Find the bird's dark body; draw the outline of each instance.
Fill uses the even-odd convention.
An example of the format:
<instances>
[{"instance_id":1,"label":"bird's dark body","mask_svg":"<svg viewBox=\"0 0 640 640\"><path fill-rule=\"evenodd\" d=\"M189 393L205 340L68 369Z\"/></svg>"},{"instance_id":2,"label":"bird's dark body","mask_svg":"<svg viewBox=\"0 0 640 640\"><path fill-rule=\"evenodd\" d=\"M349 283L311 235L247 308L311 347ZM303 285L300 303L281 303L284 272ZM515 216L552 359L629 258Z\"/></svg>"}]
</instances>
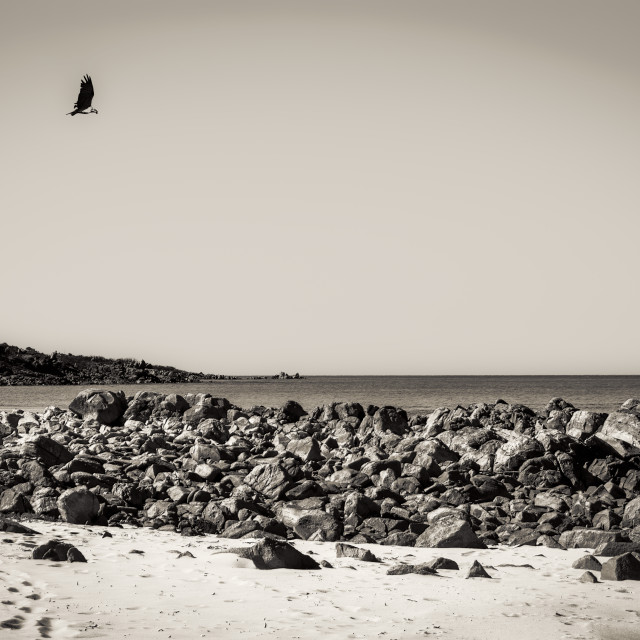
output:
<instances>
[{"instance_id":1,"label":"bird's dark body","mask_svg":"<svg viewBox=\"0 0 640 640\"><path fill-rule=\"evenodd\" d=\"M95 108L91 108L92 101L94 94L93 84L90 76L86 75L82 78L80 91L76 102L74 105L74 111L67 114L73 116L77 114L98 113L98 112ZM90 112L86 110L90 108Z\"/></svg>"}]
</instances>

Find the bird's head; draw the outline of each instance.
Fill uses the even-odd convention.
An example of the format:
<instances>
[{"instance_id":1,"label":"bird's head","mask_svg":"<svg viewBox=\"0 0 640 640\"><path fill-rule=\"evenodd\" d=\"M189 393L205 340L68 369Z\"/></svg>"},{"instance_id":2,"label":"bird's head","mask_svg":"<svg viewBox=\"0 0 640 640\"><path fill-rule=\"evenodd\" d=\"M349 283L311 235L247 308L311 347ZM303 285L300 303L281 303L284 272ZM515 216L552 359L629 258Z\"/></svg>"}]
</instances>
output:
<instances>
[{"instance_id":1,"label":"bird's head","mask_svg":"<svg viewBox=\"0 0 640 640\"><path fill-rule=\"evenodd\" d=\"M91 108L90 114L91 113L99 114L98 113L98 112L95 108Z\"/></svg>"}]
</instances>

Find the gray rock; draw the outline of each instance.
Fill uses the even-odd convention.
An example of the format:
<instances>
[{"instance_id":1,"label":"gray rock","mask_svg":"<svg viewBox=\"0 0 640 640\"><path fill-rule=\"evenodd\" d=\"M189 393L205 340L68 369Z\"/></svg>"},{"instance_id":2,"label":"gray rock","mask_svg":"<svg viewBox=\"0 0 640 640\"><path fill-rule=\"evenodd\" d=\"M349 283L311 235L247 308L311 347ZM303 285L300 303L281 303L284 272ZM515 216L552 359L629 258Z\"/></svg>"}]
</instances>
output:
<instances>
[{"instance_id":1,"label":"gray rock","mask_svg":"<svg viewBox=\"0 0 640 640\"><path fill-rule=\"evenodd\" d=\"M591 571L587 571L581 575L579 579L580 582L587 583L598 583L598 579Z\"/></svg>"},{"instance_id":2,"label":"gray rock","mask_svg":"<svg viewBox=\"0 0 640 640\"><path fill-rule=\"evenodd\" d=\"M7 488L0 495L0 513L15 513L19 514L33 511L31 505L28 499L22 494L12 488Z\"/></svg>"},{"instance_id":3,"label":"gray rock","mask_svg":"<svg viewBox=\"0 0 640 640\"><path fill-rule=\"evenodd\" d=\"M382 407L376 411L373 417L373 424L374 432L379 435L386 435L389 433L401 436L406 434L409 430L407 415L405 411L394 407Z\"/></svg>"},{"instance_id":4,"label":"gray rock","mask_svg":"<svg viewBox=\"0 0 640 640\"><path fill-rule=\"evenodd\" d=\"M112 424L122 417L127 408L127 403L125 395L122 391L117 392L89 389L81 392L76 397L69 405L69 409L80 416L84 419L94 419L103 424Z\"/></svg>"},{"instance_id":5,"label":"gray rock","mask_svg":"<svg viewBox=\"0 0 640 640\"><path fill-rule=\"evenodd\" d=\"M17 533L25 535L39 535L38 532L15 521L2 517L0 517L0 531L11 533Z\"/></svg>"},{"instance_id":6,"label":"gray rock","mask_svg":"<svg viewBox=\"0 0 640 640\"><path fill-rule=\"evenodd\" d=\"M291 440L287 445L286 450L290 452L299 458L304 462L313 461L318 461L323 459L318 441L313 437L308 437L304 438Z\"/></svg>"},{"instance_id":7,"label":"gray rock","mask_svg":"<svg viewBox=\"0 0 640 640\"><path fill-rule=\"evenodd\" d=\"M206 443L198 439L194 444L189 451L191 458L198 463L203 463L209 461L217 462L221 460L221 453L219 447L212 443Z\"/></svg>"},{"instance_id":8,"label":"gray rock","mask_svg":"<svg viewBox=\"0 0 640 640\"><path fill-rule=\"evenodd\" d=\"M597 413L589 411L580 410L573 413L569 422L566 426L566 431L567 435L580 440L584 440L595 433L604 423L607 417L607 413Z\"/></svg>"},{"instance_id":9,"label":"gray rock","mask_svg":"<svg viewBox=\"0 0 640 640\"><path fill-rule=\"evenodd\" d=\"M491 578L491 577L480 563L476 559L467 573L466 578Z\"/></svg>"},{"instance_id":10,"label":"gray rock","mask_svg":"<svg viewBox=\"0 0 640 640\"><path fill-rule=\"evenodd\" d=\"M602 566L599 560L595 556L591 555L586 555L576 560L572 565L572 568L579 569L591 570L600 571Z\"/></svg>"},{"instance_id":11,"label":"gray rock","mask_svg":"<svg viewBox=\"0 0 640 640\"><path fill-rule=\"evenodd\" d=\"M99 501L95 494L82 487L68 489L61 494L57 501L58 510L62 519L67 522L77 524L83 524L90 523L97 516L99 508Z\"/></svg>"},{"instance_id":12,"label":"gray rock","mask_svg":"<svg viewBox=\"0 0 640 640\"><path fill-rule=\"evenodd\" d=\"M446 517L438 520L419 536L415 544L416 547L447 547L451 548L455 547L466 548L486 548L486 546L476 535L469 523L456 517Z\"/></svg>"},{"instance_id":13,"label":"gray rock","mask_svg":"<svg viewBox=\"0 0 640 640\"><path fill-rule=\"evenodd\" d=\"M261 528L258 523L252 520L228 522L226 527L219 535L219 537L224 538L237 539L262 529Z\"/></svg>"},{"instance_id":14,"label":"gray rock","mask_svg":"<svg viewBox=\"0 0 640 640\"><path fill-rule=\"evenodd\" d=\"M289 488L290 482L287 475L279 465L275 464L262 464L256 466L244 479L245 484L269 499L276 500Z\"/></svg>"},{"instance_id":15,"label":"gray rock","mask_svg":"<svg viewBox=\"0 0 640 640\"><path fill-rule=\"evenodd\" d=\"M619 556L614 557L610 559L602 565L601 576L601 580L612 580L616 581L623 580L640 580L640 561L637 556L632 553L626 553Z\"/></svg>"},{"instance_id":16,"label":"gray rock","mask_svg":"<svg viewBox=\"0 0 640 640\"><path fill-rule=\"evenodd\" d=\"M321 532L321 539L328 541L337 541L342 533L342 527L340 522L331 514L321 509L297 506L295 502L280 504L276 512L278 520L283 523L286 527L292 530L301 538L306 540L311 538L316 532Z\"/></svg>"},{"instance_id":17,"label":"gray rock","mask_svg":"<svg viewBox=\"0 0 640 640\"><path fill-rule=\"evenodd\" d=\"M611 531L613 532L594 529L590 529L576 528L571 530L563 532L559 539L560 544L565 548L595 548L603 543L615 541L619 541L621 536L619 532Z\"/></svg>"},{"instance_id":18,"label":"gray rock","mask_svg":"<svg viewBox=\"0 0 640 640\"><path fill-rule=\"evenodd\" d=\"M303 408L298 402L292 400L288 400L281 409L281 413L287 421L291 422L295 422L307 414L307 413Z\"/></svg>"},{"instance_id":19,"label":"gray rock","mask_svg":"<svg viewBox=\"0 0 640 640\"><path fill-rule=\"evenodd\" d=\"M594 437L609 447L620 457L627 458L631 456L640 454L640 418L632 413L614 412L608 416L603 425Z\"/></svg>"},{"instance_id":20,"label":"gray rock","mask_svg":"<svg viewBox=\"0 0 640 640\"><path fill-rule=\"evenodd\" d=\"M498 429L497 432L500 436L507 440L495 453L494 468L494 472L518 470L526 460L540 456L544 454L544 449L541 443L529 436L504 429Z\"/></svg>"},{"instance_id":21,"label":"gray rock","mask_svg":"<svg viewBox=\"0 0 640 640\"><path fill-rule=\"evenodd\" d=\"M594 555L604 557L613 557L621 555L625 553L640 553L640 543L617 541L611 541L609 542L604 542L594 549Z\"/></svg>"},{"instance_id":22,"label":"gray rock","mask_svg":"<svg viewBox=\"0 0 640 640\"><path fill-rule=\"evenodd\" d=\"M380 562L380 560L372 553L368 550L364 549L345 543L340 542L336 544L336 557L347 557L369 562Z\"/></svg>"},{"instance_id":23,"label":"gray rock","mask_svg":"<svg viewBox=\"0 0 640 640\"><path fill-rule=\"evenodd\" d=\"M251 547L231 550L241 557L247 558L252 560L258 569L279 569L279 568L308 570L309 569L319 569L320 565L311 556L303 554L288 543L283 541L274 540L270 538L264 538Z\"/></svg>"},{"instance_id":24,"label":"gray rock","mask_svg":"<svg viewBox=\"0 0 640 640\"><path fill-rule=\"evenodd\" d=\"M45 435L38 435L25 441L21 448L21 454L25 457L34 457L41 461L46 468L56 465L64 464L72 460L74 456L65 446Z\"/></svg>"},{"instance_id":25,"label":"gray rock","mask_svg":"<svg viewBox=\"0 0 640 640\"><path fill-rule=\"evenodd\" d=\"M437 571L424 563L417 565L399 563L389 568L386 573L388 575L405 575L409 574L428 575L437 575Z\"/></svg>"},{"instance_id":26,"label":"gray rock","mask_svg":"<svg viewBox=\"0 0 640 640\"><path fill-rule=\"evenodd\" d=\"M441 569L450 570L459 570L459 566L454 560L444 557L439 557L432 560L427 563L428 566L435 570Z\"/></svg>"},{"instance_id":27,"label":"gray rock","mask_svg":"<svg viewBox=\"0 0 640 640\"><path fill-rule=\"evenodd\" d=\"M622 522L622 526L632 528L640 525L640 496L638 496L629 501L625 506Z\"/></svg>"}]
</instances>

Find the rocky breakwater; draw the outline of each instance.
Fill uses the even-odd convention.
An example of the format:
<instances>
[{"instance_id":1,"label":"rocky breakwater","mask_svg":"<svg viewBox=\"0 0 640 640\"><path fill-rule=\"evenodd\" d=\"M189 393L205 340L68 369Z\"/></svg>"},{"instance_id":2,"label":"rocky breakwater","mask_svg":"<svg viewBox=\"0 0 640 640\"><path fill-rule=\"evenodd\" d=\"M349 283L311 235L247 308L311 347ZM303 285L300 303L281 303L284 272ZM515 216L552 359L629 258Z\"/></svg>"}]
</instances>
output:
<instances>
[{"instance_id":1,"label":"rocky breakwater","mask_svg":"<svg viewBox=\"0 0 640 640\"><path fill-rule=\"evenodd\" d=\"M483 547L490 544L596 547L607 544L630 553L640 548L640 400L629 400L611 415L581 411L561 399L553 399L539 414L524 406L502 402L438 409L429 415L409 418L402 409L341 402L318 407L308 412L292 400L280 408L254 407L245 411L224 399L205 394L178 396L143 391L128 399L121 393L87 390L78 395L67 410L51 407L40 414L18 411L0 413L0 512L108 526L127 524L180 531L184 535L211 533L230 538L264 537L432 547Z\"/></svg>"}]
</instances>

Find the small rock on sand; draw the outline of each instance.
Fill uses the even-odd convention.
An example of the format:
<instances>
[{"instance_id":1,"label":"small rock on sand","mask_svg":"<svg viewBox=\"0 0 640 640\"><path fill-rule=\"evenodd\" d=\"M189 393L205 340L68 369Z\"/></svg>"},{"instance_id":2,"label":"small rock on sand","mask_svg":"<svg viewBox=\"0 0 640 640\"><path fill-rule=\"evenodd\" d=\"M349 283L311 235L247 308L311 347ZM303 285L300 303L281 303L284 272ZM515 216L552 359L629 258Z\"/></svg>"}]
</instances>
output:
<instances>
[{"instance_id":1,"label":"small rock on sand","mask_svg":"<svg viewBox=\"0 0 640 640\"><path fill-rule=\"evenodd\" d=\"M370 562L380 562L380 560L372 553L368 550L344 543L336 543L336 557L347 557Z\"/></svg>"},{"instance_id":2,"label":"small rock on sand","mask_svg":"<svg viewBox=\"0 0 640 640\"><path fill-rule=\"evenodd\" d=\"M594 574L590 571L585 571L587 572L583 573L579 579L580 582L589 583L596 583L599 581L598 580Z\"/></svg>"},{"instance_id":3,"label":"small rock on sand","mask_svg":"<svg viewBox=\"0 0 640 640\"><path fill-rule=\"evenodd\" d=\"M575 561L572 565L573 568L578 569L593 570L600 571L602 567L601 563L595 556L591 555L585 555Z\"/></svg>"},{"instance_id":4,"label":"small rock on sand","mask_svg":"<svg viewBox=\"0 0 640 640\"><path fill-rule=\"evenodd\" d=\"M466 578L491 578L491 577L480 563L476 559L470 568Z\"/></svg>"}]
</instances>

